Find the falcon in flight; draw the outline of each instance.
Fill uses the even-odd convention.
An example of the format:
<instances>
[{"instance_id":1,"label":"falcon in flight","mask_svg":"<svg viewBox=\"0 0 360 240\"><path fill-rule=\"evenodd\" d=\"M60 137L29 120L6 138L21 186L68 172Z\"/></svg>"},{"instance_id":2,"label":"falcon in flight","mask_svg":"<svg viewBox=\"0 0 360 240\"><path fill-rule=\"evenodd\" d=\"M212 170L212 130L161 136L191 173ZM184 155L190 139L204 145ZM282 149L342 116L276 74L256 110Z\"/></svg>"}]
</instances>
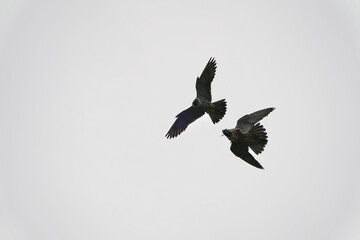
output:
<instances>
[{"instance_id":1,"label":"falcon in flight","mask_svg":"<svg viewBox=\"0 0 360 240\"><path fill-rule=\"evenodd\" d=\"M259 154L263 151L265 146L268 143L266 129L259 123L257 123L276 108L268 108L266 109L260 110L242 117L237 121L237 126L233 129L226 129L222 131L225 136L231 141L231 145L230 150L238 157L242 159L251 165L258 168L263 169L259 162L249 153L249 146L255 154Z\"/></svg>"},{"instance_id":2,"label":"falcon in flight","mask_svg":"<svg viewBox=\"0 0 360 240\"><path fill-rule=\"evenodd\" d=\"M185 110L179 113L176 117L177 118L172 126L165 136L168 138L173 138L177 136L183 132L187 127L191 123L202 116L206 113L210 116L211 119L214 124L218 122L222 119L226 112L226 103L225 99L220 100L212 103L211 88L211 83L214 78L216 70L216 62L214 58L210 58L202 73L200 77L197 77L196 84L196 88L197 96L193 101L191 106Z\"/></svg>"}]
</instances>

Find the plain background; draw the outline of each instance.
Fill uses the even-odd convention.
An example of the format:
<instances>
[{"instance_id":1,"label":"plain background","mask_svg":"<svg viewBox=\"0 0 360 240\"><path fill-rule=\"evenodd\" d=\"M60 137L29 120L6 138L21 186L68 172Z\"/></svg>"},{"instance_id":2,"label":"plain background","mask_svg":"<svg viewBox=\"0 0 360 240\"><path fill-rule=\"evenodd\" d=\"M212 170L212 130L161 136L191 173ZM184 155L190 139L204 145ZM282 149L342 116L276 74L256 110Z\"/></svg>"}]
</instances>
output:
<instances>
[{"instance_id":1,"label":"plain background","mask_svg":"<svg viewBox=\"0 0 360 240\"><path fill-rule=\"evenodd\" d=\"M360 4L357 0L252 1L21 1L1 1L0 17L0 238L9 240L46 239L166 239L360 239L359 113L360 67ZM195 97L195 81L210 57L216 57L218 68L212 87L213 100L227 98L228 111L223 120L214 126L207 115L192 124L177 139L167 140L165 135L178 113L189 106ZM268 107L277 107L263 122L269 136L269 142L262 154L256 157L266 170L256 169L233 155L229 149L230 143L221 133L221 129L234 127L237 119L244 115Z\"/></svg>"}]
</instances>

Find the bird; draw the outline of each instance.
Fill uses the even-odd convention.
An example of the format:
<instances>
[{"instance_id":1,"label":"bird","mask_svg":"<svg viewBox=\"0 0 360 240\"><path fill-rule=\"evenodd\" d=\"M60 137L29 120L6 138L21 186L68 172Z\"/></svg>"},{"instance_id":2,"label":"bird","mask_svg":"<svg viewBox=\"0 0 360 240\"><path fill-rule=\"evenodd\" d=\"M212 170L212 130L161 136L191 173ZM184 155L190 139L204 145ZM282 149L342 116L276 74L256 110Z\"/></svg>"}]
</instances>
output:
<instances>
[{"instance_id":1,"label":"bird","mask_svg":"<svg viewBox=\"0 0 360 240\"><path fill-rule=\"evenodd\" d=\"M266 108L244 116L238 119L235 129L226 129L222 130L223 134L231 141L231 145L230 149L235 155L251 165L258 168L263 169L262 165L253 157L249 151L249 146L255 154L260 154L263 150L268 141L267 136L266 129L259 123L257 123L276 108L270 107L272 108Z\"/></svg>"},{"instance_id":2,"label":"bird","mask_svg":"<svg viewBox=\"0 0 360 240\"><path fill-rule=\"evenodd\" d=\"M227 106L225 99L220 100L212 103L211 84L214 78L216 71L217 66L215 58L211 57L205 67L200 77L197 77L195 86L196 90L196 97L193 101L191 106L177 115L175 121L165 136L165 137L169 139L177 137L180 134L193 122L204 115L206 113L209 115L213 123L214 124L219 122L224 116L226 112Z\"/></svg>"}]
</instances>

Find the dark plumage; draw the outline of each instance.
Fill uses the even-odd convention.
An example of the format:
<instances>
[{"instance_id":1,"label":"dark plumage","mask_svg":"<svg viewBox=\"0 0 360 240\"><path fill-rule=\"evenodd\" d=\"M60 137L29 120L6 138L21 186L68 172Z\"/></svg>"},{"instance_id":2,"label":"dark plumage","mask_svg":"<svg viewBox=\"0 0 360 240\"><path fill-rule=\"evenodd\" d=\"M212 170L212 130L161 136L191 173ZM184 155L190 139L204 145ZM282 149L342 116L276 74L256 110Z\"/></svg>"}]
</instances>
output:
<instances>
[{"instance_id":1,"label":"dark plumage","mask_svg":"<svg viewBox=\"0 0 360 240\"><path fill-rule=\"evenodd\" d=\"M263 151L265 146L268 143L266 129L261 125L257 122L265 117L276 108L268 108L266 109L260 110L242 117L237 121L237 126L233 129L226 129L222 131L225 136L231 141L231 145L230 150L238 157L242 159L253 166L263 169L259 162L249 153L249 147L255 152L253 153L259 154Z\"/></svg>"},{"instance_id":2,"label":"dark plumage","mask_svg":"<svg viewBox=\"0 0 360 240\"><path fill-rule=\"evenodd\" d=\"M208 113L211 119L214 124L218 122L222 119L226 112L226 103L225 99L220 100L216 102L212 102L211 89L211 82L213 81L216 71L216 62L214 58L210 58L202 73L200 77L197 77L196 84L196 89L197 95L193 102L191 107L179 113L176 117L177 118L172 126L165 136L168 138L173 138L177 136L183 132L187 127L191 123L202 116L206 113Z\"/></svg>"}]
</instances>

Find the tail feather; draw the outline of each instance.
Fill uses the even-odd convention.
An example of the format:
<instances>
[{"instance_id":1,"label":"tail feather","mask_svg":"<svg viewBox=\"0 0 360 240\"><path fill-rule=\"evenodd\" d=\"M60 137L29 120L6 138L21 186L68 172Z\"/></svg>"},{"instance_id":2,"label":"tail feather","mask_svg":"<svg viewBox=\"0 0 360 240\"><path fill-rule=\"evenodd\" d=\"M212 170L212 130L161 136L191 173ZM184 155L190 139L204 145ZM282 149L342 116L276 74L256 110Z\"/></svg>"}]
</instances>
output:
<instances>
[{"instance_id":1,"label":"tail feather","mask_svg":"<svg viewBox=\"0 0 360 240\"><path fill-rule=\"evenodd\" d=\"M267 139L267 135L266 130L263 126L258 123L248 132L251 133L255 140L255 143L248 146L254 151L254 153L258 154L262 152L264 149L268 141Z\"/></svg>"},{"instance_id":2,"label":"tail feather","mask_svg":"<svg viewBox=\"0 0 360 240\"><path fill-rule=\"evenodd\" d=\"M225 114L227 109L227 105L225 99L223 99L216 102L213 102L212 105L214 106L208 113L211 119L214 124L218 122L223 118Z\"/></svg>"}]
</instances>

